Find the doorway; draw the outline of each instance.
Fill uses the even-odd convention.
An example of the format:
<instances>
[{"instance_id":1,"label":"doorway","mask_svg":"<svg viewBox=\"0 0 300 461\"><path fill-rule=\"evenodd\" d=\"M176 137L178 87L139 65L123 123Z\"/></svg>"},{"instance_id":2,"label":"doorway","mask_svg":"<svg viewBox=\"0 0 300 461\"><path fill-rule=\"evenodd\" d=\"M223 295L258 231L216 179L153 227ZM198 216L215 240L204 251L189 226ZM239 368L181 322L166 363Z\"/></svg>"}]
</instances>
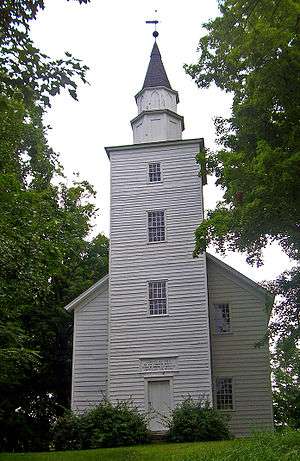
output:
<instances>
[{"instance_id":1,"label":"doorway","mask_svg":"<svg viewBox=\"0 0 300 461\"><path fill-rule=\"evenodd\" d=\"M169 416L171 411L171 391L170 380L154 380L152 381L148 381L148 410L150 413L151 418L150 421L150 431L164 431L168 428L164 418Z\"/></svg>"}]
</instances>

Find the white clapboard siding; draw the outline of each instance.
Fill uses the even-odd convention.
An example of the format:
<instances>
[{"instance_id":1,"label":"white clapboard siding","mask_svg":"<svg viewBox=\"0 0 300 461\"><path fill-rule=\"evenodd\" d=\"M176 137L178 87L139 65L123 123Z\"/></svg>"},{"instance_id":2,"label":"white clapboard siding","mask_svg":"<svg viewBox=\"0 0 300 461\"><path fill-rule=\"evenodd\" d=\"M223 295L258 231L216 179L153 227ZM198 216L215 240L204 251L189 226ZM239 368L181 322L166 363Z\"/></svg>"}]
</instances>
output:
<instances>
[{"instance_id":1,"label":"white clapboard siding","mask_svg":"<svg viewBox=\"0 0 300 461\"><path fill-rule=\"evenodd\" d=\"M108 340L108 300L109 296L108 289L108 280L85 299L80 302L74 309L74 326L73 349L73 365L72 388L72 409L81 412L87 408L95 405L106 395L107 389L107 376L108 366L107 362Z\"/></svg>"},{"instance_id":2,"label":"white clapboard siding","mask_svg":"<svg viewBox=\"0 0 300 461\"><path fill-rule=\"evenodd\" d=\"M203 218L202 197L202 185L195 159L201 140L180 141L130 146L107 149L111 160L111 218L110 263L110 332L109 365L109 395L112 400L133 398L136 404L144 409L145 395L145 380L150 376L140 371L140 360L143 356L152 357L176 357L178 367L172 374L173 404L179 403L188 393L195 397L205 393L211 399L210 345L209 340L206 263L205 255L193 260L194 236L195 228ZM167 280L168 300L168 316L151 318L148 314L148 280ZM166 242L149 244L147 240L147 210L164 209L166 218ZM148 184L148 162L161 162L163 182L156 184Z\"/></svg>"},{"instance_id":3,"label":"white clapboard siding","mask_svg":"<svg viewBox=\"0 0 300 461\"><path fill-rule=\"evenodd\" d=\"M267 344L259 348L254 346L265 336L268 318L265 306L266 297L259 288L254 288L245 281L229 272L212 258L208 257L208 280L210 315L213 383L217 377L233 377L234 410L227 412L230 416L232 433L237 436L248 435L254 429L271 429L273 425L272 400L270 374L269 350ZM215 335L213 304L229 303L232 334Z\"/></svg>"}]
</instances>

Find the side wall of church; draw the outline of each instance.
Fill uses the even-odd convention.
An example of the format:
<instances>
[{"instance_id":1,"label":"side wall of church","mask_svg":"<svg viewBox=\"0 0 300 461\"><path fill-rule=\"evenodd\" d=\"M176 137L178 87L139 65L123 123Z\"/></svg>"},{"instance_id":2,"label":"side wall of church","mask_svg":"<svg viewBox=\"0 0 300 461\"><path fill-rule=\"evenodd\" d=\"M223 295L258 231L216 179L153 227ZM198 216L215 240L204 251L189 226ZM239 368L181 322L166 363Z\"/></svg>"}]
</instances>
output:
<instances>
[{"instance_id":1,"label":"side wall of church","mask_svg":"<svg viewBox=\"0 0 300 461\"><path fill-rule=\"evenodd\" d=\"M211 381L206 264L205 255L193 260L192 254L194 247L194 232L202 217L202 186L195 157L199 149L199 141L181 141L174 143L154 144L111 151L111 213L110 268L110 345L109 368L109 395L112 400L132 398L142 408L147 407L147 379L170 379L173 406L189 394L195 397L204 394L211 398ZM163 280L167 282L168 316L150 316L148 306L148 281ZM166 222L166 242L148 243L147 228L147 210L165 210ZM159 183L148 183L148 162L161 162L163 181Z\"/></svg>"},{"instance_id":2,"label":"side wall of church","mask_svg":"<svg viewBox=\"0 0 300 461\"><path fill-rule=\"evenodd\" d=\"M91 406L97 405L107 391L107 359L108 337L108 284L107 282L100 292L88 299L83 306L76 308L74 312L73 366L72 389L72 400L71 405L73 410L80 412Z\"/></svg>"},{"instance_id":3,"label":"side wall of church","mask_svg":"<svg viewBox=\"0 0 300 461\"><path fill-rule=\"evenodd\" d=\"M265 300L258 291L240 283L234 276L208 259L208 280L212 360L213 383L215 388L216 378L232 378L233 386L233 401L234 407L232 411L227 411L230 417L231 429L236 436L247 436L253 429L273 429L272 399L270 373L270 362L268 346L254 347L258 342L262 340L266 332L268 320L265 305ZM231 332L219 335L215 334L214 309L214 304L228 304L229 305Z\"/></svg>"}]
</instances>

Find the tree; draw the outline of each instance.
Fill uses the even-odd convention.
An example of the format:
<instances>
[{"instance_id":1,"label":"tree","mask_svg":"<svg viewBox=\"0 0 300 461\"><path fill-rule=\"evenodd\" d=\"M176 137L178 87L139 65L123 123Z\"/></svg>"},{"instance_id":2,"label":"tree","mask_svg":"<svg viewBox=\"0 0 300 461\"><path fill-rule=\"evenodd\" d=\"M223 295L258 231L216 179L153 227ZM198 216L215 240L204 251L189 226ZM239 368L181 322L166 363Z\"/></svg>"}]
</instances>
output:
<instances>
[{"instance_id":1,"label":"tree","mask_svg":"<svg viewBox=\"0 0 300 461\"><path fill-rule=\"evenodd\" d=\"M217 153L208 153L207 170L215 174L219 185L224 189L224 198L198 228L196 234L197 241L195 255L210 243L217 245L220 250L227 248L248 252L248 261L261 263L261 251L269 241L277 241L290 257L298 258L300 241L300 184L298 179L300 171L300 129L299 125L300 97L300 9L299 2L291 0L221 0L219 4L221 16L205 24L208 34L200 39L199 46L200 57L197 64L186 66L186 70L200 87L205 88L214 83L220 88L233 94L232 114L229 119L216 119L218 140L222 147ZM203 152L198 158L203 164Z\"/></svg>"},{"instance_id":2,"label":"tree","mask_svg":"<svg viewBox=\"0 0 300 461\"><path fill-rule=\"evenodd\" d=\"M297 267L284 273L275 281L269 284L268 288L280 297L280 301L274 306L273 319L270 330L274 340L276 341L276 350L273 358L274 392L274 417L276 425L280 427L287 425L296 429L300 429L300 356L299 349L300 327L300 272Z\"/></svg>"},{"instance_id":3,"label":"tree","mask_svg":"<svg viewBox=\"0 0 300 461\"><path fill-rule=\"evenodd\" d=\"M27 108L31 102L40 107L50 106L50 96L56 96L64 87L73 98L77 100L77 76L81 81L86 82L85 78L87 67L81 64L79 60L72 57L71 53L67 52L65 59L52 60L35 46L29 36L30 21L36 18L38 11L45 8L44 0L3 0L0 5L0 93L9 96L17 96L24 101ZM90 0L73 0L81 3L88 3Z\"/></svg>"},{"instance_id":4,"label":"tree","mask_svg":"<svg viewBox=\"0 0 300 461\"><path fill-rule=\"evenodd\" d=\"M214 244L219 251L236 250L247 253L247 262L262 265L262 249L270 242L277 241L288 256L296 260L296 267L268 286L276 293L281 295L281 301L276 305L270 331L277 344L277 351L274 358L274 374L276 382L275 399L276 418L279 423L295 425L300 406L299 392L295 392L299 382L299 341L300 337L299 320L300 196L300 3L294 0L219 0L220 16L206 23L207 34L199 42L199 59L197 63L185 66L186 71L200 88L206 88L213 84L233 95L232 111L229 119L217 118L215 124L220 148L215 152L199 152L198 159L201 169L216 176L216 182L223 188L224 196L214 209L208 211L207 217L196 230L195 257L210 244Z\"/></svg>"},{"instance_id":5,"label":"tree","mask_svg":"<svg viewBox=\"0 0 300 461\"><path fill-rule=\"evenodd\" d=\"M47 129L43 122L43 116L53 97L63 89L67 90L73 98L77 100L77 85L79 81L86 82L86 67L68 53L64 59L52 60L35 47L29 37L29 22L45 4L40 0L21 0L13 2L4 0L0 7L0 286L0 450L33 450L49 448L49 427L51 420L61 414L69 402L72 334L72 317L62 309L67 303L105 274L108 269L108 240L102 235L88 239L96 212L93 202L94 190L86 181L75 181L70 188L65 185L62 168L57 155L49 146L47 140ZM88 0L79 0L80 4Z\"/></svg>"}]
</instances>

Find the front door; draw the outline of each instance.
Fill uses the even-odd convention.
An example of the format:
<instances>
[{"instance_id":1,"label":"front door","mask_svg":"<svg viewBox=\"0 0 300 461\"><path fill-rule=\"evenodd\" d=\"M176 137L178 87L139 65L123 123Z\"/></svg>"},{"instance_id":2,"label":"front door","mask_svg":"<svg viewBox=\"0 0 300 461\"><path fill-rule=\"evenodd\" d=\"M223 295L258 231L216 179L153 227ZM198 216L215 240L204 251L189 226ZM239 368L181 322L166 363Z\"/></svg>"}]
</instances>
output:
<instances>
[{"instance_id":1,"label":"front door","mask_svg":"<svg viewBox=\"0 0 300 461\"><path fill-rule=\"evenodd\" d=\"M170 384L170 380L158 380L156 381L148 381L148 409L150 412L151 419L150 422L150 431L164 431L168 428L164 418L169 416L171 409Z\"/></svg>"}]
</instances>

